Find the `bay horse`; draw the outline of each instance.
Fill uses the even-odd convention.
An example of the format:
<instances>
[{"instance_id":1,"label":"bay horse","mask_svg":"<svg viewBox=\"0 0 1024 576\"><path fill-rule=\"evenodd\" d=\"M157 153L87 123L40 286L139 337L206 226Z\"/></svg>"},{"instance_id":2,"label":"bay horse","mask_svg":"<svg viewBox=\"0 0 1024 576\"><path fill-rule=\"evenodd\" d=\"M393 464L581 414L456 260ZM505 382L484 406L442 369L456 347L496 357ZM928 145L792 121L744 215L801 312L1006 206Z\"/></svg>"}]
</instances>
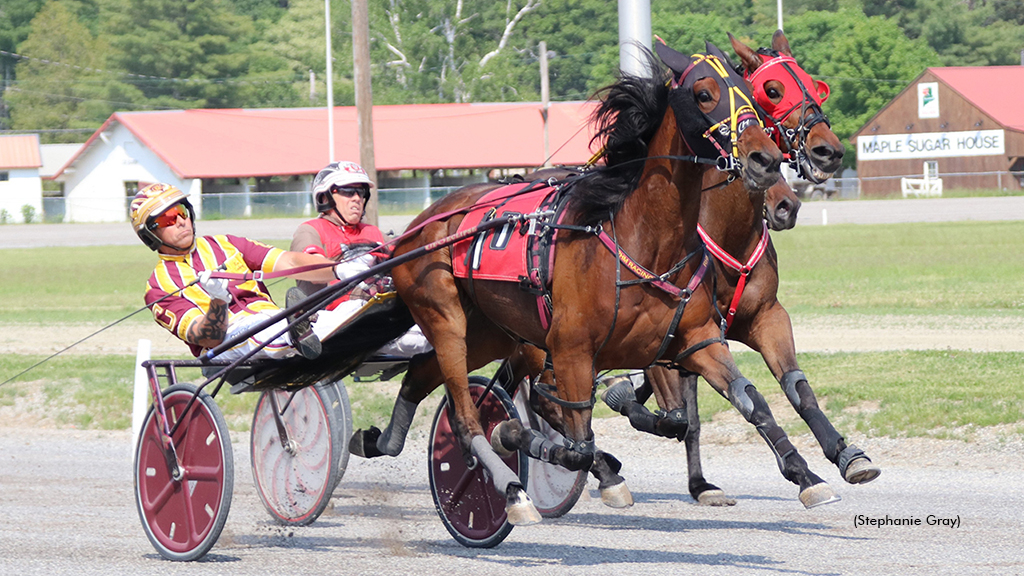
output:
<instances>
[{"instance_id":1,"label":"bay horse","mask_svg":"<svg viewBox=\"0 0 1024 576\"><path fill-rule=\"evenodd\" d=\"M777 298L779 276L777 256L759 216L766 197L751 194L733 183L702 197L700 220L706 243L717 246L722 253L714 280L717 302L729 339L739 341L760 353L792 405L811 430L827 458L836 465L843 479L851 484L866 483L877 477L881 471L862 450L847 444L820 409L806 377L797 361L790 317ZM831 130L814 94L827 96L827 86L810 78L795 62L788 42L781 30L773 34L772 49L753 50L729 35L731 42L745 69L744 77L755 79L754 94L775 128L773 136L804 177L816 182L829 178L841 164L844 148ZM731 505L736 503L703 477L699 453L700 422L697 412L697 375L653 367L645 371L645 383L634 393L633 383L618 378L603 395L609 406L630 418L635 428L683 440L687 451L690 494L698 503L708 505ZM783 181L769 189L766 217L774 230L793 226L799 201ZM657 417L642 406L652 391L662 411ZM715 214L733 214L729 223ZM705 177L705 186L713 186L711 173ZM763 250L763 259L751 258ZM747 265L746 275L739 271Z\"/></svg>"},{"instance_id":2,"label":"bay horse","mask_svg":"<svg viewBox=\"0 0 1024 576\"><path fill-rule=\"evenodd\" d=\"M410 365L387 430L376 437L367 430L353 437L353 453L391 453L394 438L408 430L409 412L433 387L430 378L417 379L434 365L443 379L453 413L452 426L465 452L487 469L497 491L506 496L508 519L515 526L540 520L516 476L499 459L494 449L534 449L522 435L502 435L497 443L487 441L468 390L467 372L522 349L520 342L530 343L550 353L567 442L547 453L552 460L572 470L591 469L601 480L602 493L619 491L620 497L605 500L617 506L633 502L612 463L596 450L590 425L596 371L614 368L645 367L657 362L676 365L700 374L757 427L784 465L784 475L800 486L802 499L832 499L831 489L810 470L775 421L763 398L738 370L720 335L710 289L700 279L706 260L696 228L704 173L714 164L729 172L751 190L763 191L777 180L782 154L762 130L744 81L727 65L725 55L709 44L707 54L688 57L659 44L656 51L672 73L670 83L653 59L654 79L625 76L609 88L596 112L597 137L604 140L605 167L574 181L564 222L555 240L556 255L547 286L551 318L547 328L537 312L537 300L514 283L474 280L472 286L453 275L452 247L442 248L393 269L396 290L435 349L434 355ZM422 246L433 246L454 234L468 209L496 185L474 185L456 192L435 203L409 225L415 232L396 246L395 257ZM429 221L437 214L454 214L439 221Z\"/></svg>"}]
</instances>

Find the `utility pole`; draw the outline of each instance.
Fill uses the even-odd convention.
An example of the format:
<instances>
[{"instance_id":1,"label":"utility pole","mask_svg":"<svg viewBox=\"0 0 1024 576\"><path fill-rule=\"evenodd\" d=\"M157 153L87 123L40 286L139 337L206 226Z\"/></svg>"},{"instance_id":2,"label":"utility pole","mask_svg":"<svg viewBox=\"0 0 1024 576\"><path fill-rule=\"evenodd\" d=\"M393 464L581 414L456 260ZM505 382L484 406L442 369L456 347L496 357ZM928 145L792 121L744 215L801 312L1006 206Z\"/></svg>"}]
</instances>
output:
<instances>
[{"instance_id":1,"label":"utility pole","mask_svg":"<svg viewBox=\"0 0 1024 576\"><path fill-rule=\"evenodd\" d=\"M549 79L546 41L540 41L539 45L541 93L543 126L543 167L551 167L549 147L549 110L550 106L549 97Z\"/></svg>"},{"instance_id":2,"label":"utility pole","mask_svg":"<svg viewBox=\"0 0 1024 576\"><path fill-rule=\"evenodd\" d=\"M367 0L352 0L352 27L355 95L358 123L358 135L360 155L360 164L373 182L377 183L374 152L371 79L370 66L368 9ZM375 226L378 224L378 195L376 189L371 189L371 194L366 206L364 221Z\"/></svg>"}]
</instances>

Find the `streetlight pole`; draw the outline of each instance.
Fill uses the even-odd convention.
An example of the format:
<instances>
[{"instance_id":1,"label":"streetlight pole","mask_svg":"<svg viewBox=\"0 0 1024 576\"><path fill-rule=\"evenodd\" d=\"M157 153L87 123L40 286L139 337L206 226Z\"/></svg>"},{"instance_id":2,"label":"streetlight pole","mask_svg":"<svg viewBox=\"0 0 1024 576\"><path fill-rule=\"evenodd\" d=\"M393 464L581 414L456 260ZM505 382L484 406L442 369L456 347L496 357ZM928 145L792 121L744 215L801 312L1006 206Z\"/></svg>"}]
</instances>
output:
<instances>
[{"instance_id":1,"label":"streetlight pole","mask_svg":"<svg viewBox=\"0 0 1024 576\"><path fill-rule=\"evenodd\" d=\"M777 30L783 30L783 0L777 0Z\"/></svg>"}]
</instances>

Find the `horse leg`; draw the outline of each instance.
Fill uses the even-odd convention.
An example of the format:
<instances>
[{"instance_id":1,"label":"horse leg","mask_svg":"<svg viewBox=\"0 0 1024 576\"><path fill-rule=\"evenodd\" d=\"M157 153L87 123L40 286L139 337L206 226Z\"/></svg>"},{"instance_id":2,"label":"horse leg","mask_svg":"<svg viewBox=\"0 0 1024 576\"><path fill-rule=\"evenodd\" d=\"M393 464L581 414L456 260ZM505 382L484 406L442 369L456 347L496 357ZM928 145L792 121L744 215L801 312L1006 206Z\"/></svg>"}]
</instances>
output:
<instances>
[{"instance_id":1,"label":"horse leg","mask_svg":"<svg viewBox=\"0 0 1024 576\"><path fill-rule=\"evenodd\" d=\"M821 409L804 373L800 370L796 359L795 348L789 315L781 305L777 304L768 310L758 315L750 331L750 345L761 353L768 367L778 380L789 401L813 433L827 459L837 466L841 475L849 484L868 483L879 476L881 469L871 461L864 452L855 446L846 444L844 437L838 433Z\"/></svg>"},{"instance_id":2,"label":"horse leg","mask_svg":"<svg viewBox=\"0 0 1024 576\"><path fill-rule=\"evenodd\" d=\"M682 441L686 434L688 426L682 399L674 376L664 368L655 367L644 371L644 382L637 388L634 381L635 374L612 377L608 381L608 387L602 394L602 398L611 409L627 417L634 428L640 431L667 438L673 438ZM653 414L644 404L653 392L661 410Z\"/></svg>"},{"instance_id":3,"label":"horse leg","mask_svg":"<svg viewBox=\"0 0 1024 576\"><path fill-rule=\"evenodd\" d=\"M751 382L740 373L726 347L721 344L714 344L693 354L682 362L684 368L699 373L721 394L754 426L773 452L782 475L800 488L799 498L802 504L808 508L834 502L840 499L826 482L810 470L806 462L793 445L786 434L776 422L767 403Z\"/></svg>"},{"instance_id":4,"label":"horse leg","mask_svg":"<svg viewBox=\"0 0 1024 576\"><path fill-rule=\"evenodd\" d=\"M435 353L431 352L417 355L411 359L400 389L388 424L384 431L372 426L366 430L356 430L349 442L349 449L351 453L364 458L371 458L385 455L397 456L402 452L407 435L419 404L423 399L444 382Z\"/></svg>"},{"instance_id":5,"label":"horse leg","mask_svg":"<svg viewBox=\"0 0 1024 576\"><path fill-rule=\"evenodd\" d=\"M727 497L722 489L706 481L703 475L700 456L700 422L698 410L697 395L698 378L696 374L688 373L684 375L676 372L687 416L688 428L683 441L686 449L688 470L688 486L690 494L700 505L713 506L732 506L736 504L736 499Z\"/></svg>"}]
</instances>

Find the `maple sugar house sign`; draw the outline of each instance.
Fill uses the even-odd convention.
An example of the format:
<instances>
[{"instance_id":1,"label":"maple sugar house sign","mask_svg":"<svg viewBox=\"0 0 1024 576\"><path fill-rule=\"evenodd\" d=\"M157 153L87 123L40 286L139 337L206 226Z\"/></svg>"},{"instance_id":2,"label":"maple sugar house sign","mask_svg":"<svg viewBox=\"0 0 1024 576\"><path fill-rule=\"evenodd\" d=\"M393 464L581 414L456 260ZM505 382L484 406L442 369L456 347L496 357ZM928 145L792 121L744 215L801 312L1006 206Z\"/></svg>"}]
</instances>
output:
<instances>
[{"instance_id":1,"label":"maple sugar house sign","mask_svg":"<svg viewBox=\"0 0 1024 576\"><path fill-rule=\"evenodd\" d=\"M979 131L949 132L863 136L857 137L858 160L888 160L901 159L1001 155L1005 155L1005 132L1001 130L983 130Z\"/></svg>"}]
</instances>

